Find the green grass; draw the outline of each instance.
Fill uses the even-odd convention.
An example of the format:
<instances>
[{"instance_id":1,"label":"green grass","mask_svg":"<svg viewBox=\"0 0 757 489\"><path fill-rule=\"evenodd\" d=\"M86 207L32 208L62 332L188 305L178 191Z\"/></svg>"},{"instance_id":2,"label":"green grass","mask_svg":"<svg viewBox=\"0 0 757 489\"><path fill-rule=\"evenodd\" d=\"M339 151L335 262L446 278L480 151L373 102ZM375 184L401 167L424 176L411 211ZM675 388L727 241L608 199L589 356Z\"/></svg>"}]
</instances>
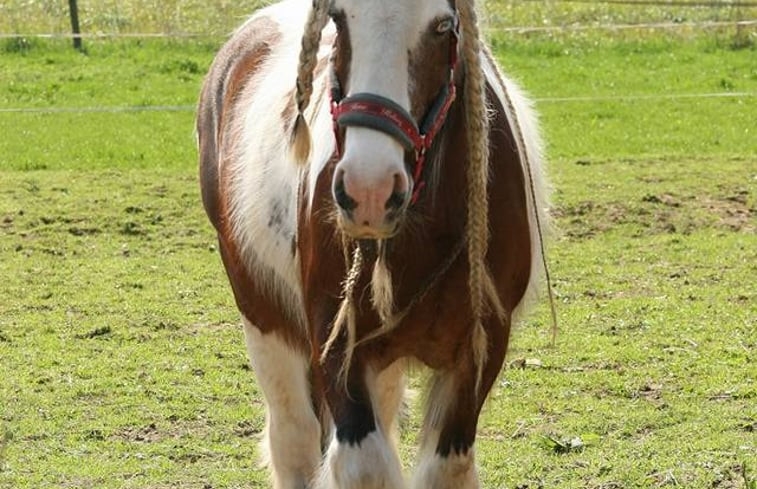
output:
<instances>
[{"instance_id":1,"label":"green grass","mask_svg":"<svg viewBox=\"0 0 757 489\"><path fill-rule=\"evenodd\" d=\"M732 49L726 37L710 37L682 43L660 38L640 41L606 37L600 45L581 40L525 39L502 35L492 40L501 63L537 98L595 96L689 94L721 92L757 92L757 69L752 61L755 48ZM146 41L98 42L89 44L87 56L74 52L63 42L34 42L20 52L9 39L1 59L14 69L0 72L0 108L43 107L115 107L153 105L188 106L195 104L201 81L218 43L202 42ZM626 155L660 157L755 154L757 150L753 115L757 99L753 96L722 99L631 100L622 102L539 103L552 158L601 159ZM195 159L191 111L120 114L0 114L0 168L28 169L45 168L89 169L94 168L188 168Z\"/></svg>"},{"instance_id":2,"label":"green grass","mask_svg":"<svg viewBox=\"0 0 757 489\"><path fill-rule=\"evenodd\" d=\"M562 330L557 349L549 348L548 310L542 304L514 334L509 363L481 419L478 451L485 488L644 488L674 485L690 488L753 488L757 471L755 362L757 248L755 210L757 139L754 135L755 97L736 98L539 103L549 151L557 234L550 255ZM265 487L266 473L256 466L257 440L263 425L263 401L247 364L238 318L210 228L202 212L196 178L192 112L26 114L0 113L0 488L90 487L139 488ZM757 91L754 47L735 48L729 34L697 35L686 41L660 36L494 36L495 52L503 64L536 98ZM125 41L87 42L87 55L75 53L63 42L9 40L0 44L0 108L192 105L218 42ZM410 462L419 421L415 413L408 420L402 451ZM566 15L595 7L565 6ZM562 448L579 436L584 448ZM534 6L528 15L540 17L542 7ZM613 9L619 20L635 20Z\"/></svg>"}]
</instances>

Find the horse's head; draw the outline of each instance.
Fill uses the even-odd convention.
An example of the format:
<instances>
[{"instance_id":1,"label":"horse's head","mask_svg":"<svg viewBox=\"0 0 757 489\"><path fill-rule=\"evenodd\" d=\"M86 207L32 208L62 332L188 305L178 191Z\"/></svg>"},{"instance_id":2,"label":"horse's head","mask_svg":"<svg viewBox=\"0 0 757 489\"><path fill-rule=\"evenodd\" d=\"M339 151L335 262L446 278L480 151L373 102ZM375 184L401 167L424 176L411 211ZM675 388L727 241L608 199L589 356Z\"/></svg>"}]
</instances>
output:
<instances>
[{"instance_id":1,"label":"horse's head","mask_svg":"<svg viewBox=\"0 0 757 489\"><path fill-rule=\"evenodd\" d=\"M331 104L340 159L336 167L332 184L333 197L339 212L339 222L343 231L354 238L381 239L391 237L398 231L407 207L416 199L423 185L425 154L446 117L446 113L455 96L453 74L457 58L458 22L453 0L316 0L311 22L316 24L312 30L320 32L318 23L319 9L334 21L337 31L332 57ZM303 54L312 43L306 27ZM301 79L297 91L303 91Z\"/></svg>"}]
</instances>

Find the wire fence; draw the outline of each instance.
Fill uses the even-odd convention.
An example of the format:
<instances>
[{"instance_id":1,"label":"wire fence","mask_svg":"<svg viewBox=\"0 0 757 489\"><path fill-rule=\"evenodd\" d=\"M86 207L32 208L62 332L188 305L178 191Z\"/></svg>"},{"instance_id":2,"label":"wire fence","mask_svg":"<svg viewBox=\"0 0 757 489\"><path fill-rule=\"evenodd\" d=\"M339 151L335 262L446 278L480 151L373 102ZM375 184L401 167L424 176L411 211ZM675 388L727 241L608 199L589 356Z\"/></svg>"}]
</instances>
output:
<instances>
[{"instance_id":1,"label":"wire fence","mask_svg":"<svg viewBox=\"0 0 757 489\"><path fill-rule=\"evenodd\" d=\"M597 31L674 30L748 29L757 26L757 19L737 19L739 20L686 22L679 21L624 23L583 23L559 25L539 25L505 26L488 28L489 33L535 33ZM216 39L227 34L187 32L90 32L68 33L64 32L46 33L0 33L0 39L24 38L82 40L137 39ZM535 102L544 104L565 103L584 103L607 102L623 103L640 101L733 98L757 98L757 92L716 92L718 93L641 94L596 96L547 97L535 98ZM615 5L633 7L656 6L684 8L737 9L757 7L757 1L750 0L716 1L685 0L681 1L673 0L520 0L525 3ZM134 106L52 107L14 107L0 108L0 114L60 114L174 112L188 112L196 110L194 105L142 105ZM70 0L72 16L76 14L76 0Z\"/></svg>"},{"instance_id":2,"label":"wire fence","mask_svg":"<svg viewBox=\"0 0 757 489\"><path fill-rule=\"evenodd\" d=\"M525 33L548 32L589 31L616 31L639 30L713 29L730 28L741 28L757 26L757 19L729 21L689 22L665 22L621 24L580 24L541 26L513 26L489 28L484 29L490 33ZM149 39L153 38L180 39L213 39L218 38L219 34L185 33L178 32L168 33L144 33L82 33L78 34L68 33L32 33L22 34L0 33L0 39L30 38L49 39L88 39L92 40L109 39Z\"/></svg>"},{"instance_id":3,"label":"wire fence","mask_svg":"<svg viewBox=\"0 0 757 489\"><path fill-rule=\"evenodd\" d=\"M757 98L757 92L714 92L710 93L651 94L643 94L592 96L548 97L534 97L533 101L540 104L567 103L586 103L607 102L626 103L642 101L654 101L696 99L741 98ZM196 105L142 105L140 106L103 106L81 107L28 107L0 108L0 114L84 114L103 113L108 114L154 112L195 112Z\"/></svg>"},{"instance_id":4,"label":"wire fence","mask_svg":"<svg viewBox=\"0 0 757 489\"><path fill-rule=\"evenodd\" d=\"M134 38L211 38L225 37L244 17L271 0L241 0L232 4L219 0L166 0L154 3L150 0L106 1L77 0L40 2L9 0L0 4L0 39L19 37L32 38L95 39ZM610 31L637 29L705 29L754 26L757 21L757 0L499 0L486 2L485 15L490 32L547 32L595 30ZM69 17L72 31L82 34L68 34Z\"/></svg>"},{"instance_id":5,"label":"wire fence","mask_svg":"<svg viewBox=\"0 0 757 489\"><path fill-rule=\"evenodd\" d=\"M183 33L179 32L163 33L152 33L146 32L124 33L114 32L112 33L81 33L77 34L69 33L20 33L16 34L10 33L0 33L0 39L34 38L43 39L74 39L78 38L83 39L117 39L121 38L128 39L171 38L184 39L199 39L206 38L210 39L219 37L221 35L215 34Z\"/></svg>"},{"instance_id":6,"label":"wire fence","mask_svg":"<svg viewBox=\"0 0 757 489\"><path fill-rule=\"evenodd\" d=\"M547 26L537 26L505 27L488 30L498 32L528 33L533 32L555 32L578 31L604 30L608 31L641 30L649 29L656 30L683 29L714 29L730 27L740 28L753 26L757 26L757 19L753 20L731 21L693 22L669 22L647 23L621 24L602 24Z\"/></svg>"}]
</instances>

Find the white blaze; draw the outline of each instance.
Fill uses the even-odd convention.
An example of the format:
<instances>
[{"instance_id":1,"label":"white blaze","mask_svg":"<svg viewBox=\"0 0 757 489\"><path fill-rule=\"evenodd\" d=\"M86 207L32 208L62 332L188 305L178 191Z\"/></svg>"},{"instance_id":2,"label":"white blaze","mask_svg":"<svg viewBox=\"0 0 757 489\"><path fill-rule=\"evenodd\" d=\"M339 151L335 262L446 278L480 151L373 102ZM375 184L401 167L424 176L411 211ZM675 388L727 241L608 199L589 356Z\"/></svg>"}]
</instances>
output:
<instances>
[{"instance_id":1,"label":"white blaze","mask_svg":"<svg viewBox=\"0 0 757 489\"><path fill-rule=\"evenodd\" d=\"M376 94L390 99L409 112L410 106L409 54L419 43L422 35L436 18L453 13L447 0L414 0L392 1L358 0L335 0L334 9L344 12L349 32L352 53L347 85L349 90L347 94L364 93ZM389 173L404 172L404 149L394 138L376 130L350 126L346 132L342 169L356 172L365 181L378 181Z\"/></svg>"}]
</instances>

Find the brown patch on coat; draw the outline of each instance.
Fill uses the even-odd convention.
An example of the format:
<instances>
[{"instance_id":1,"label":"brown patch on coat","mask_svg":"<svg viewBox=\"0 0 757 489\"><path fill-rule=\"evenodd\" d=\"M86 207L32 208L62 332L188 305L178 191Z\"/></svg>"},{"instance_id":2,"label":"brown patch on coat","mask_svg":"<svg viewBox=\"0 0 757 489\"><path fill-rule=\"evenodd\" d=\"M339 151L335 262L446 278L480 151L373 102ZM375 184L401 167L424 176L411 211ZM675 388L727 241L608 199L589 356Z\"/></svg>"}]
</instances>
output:
<instances>
[{"instance_id":1,"label":"brown patch on coat","mask_svg":"<svg viewBox=\"0 0 757 489\"><path fill-rule=\"evenodd\" d=\"M274 21L262 17L250 22L231 39L218 53L205 80L198 105L196 126L198 138L200 169L200 178L203 202L207 215L214 226L220 233L225 217L225 211L221 197L219 173L219 158L222 147L223 137L229 125L228 116L237 96L257 71L270 53L270 47L282 37Z\"/></svg>"},{"instance_id":2,"label":"brown patch on coat","mask_svg":"<svg viewBox=\"0 0 757 489\"><path fill-rule=\"evenodd\" d=\"M284 307L275 300L260 284L260 280L256 280L250 272L248 267L241 257L238 248L230 236L220 235L219 240L219 247L221 255L232 289L237 306L243 316L260 330L263 334L276 333L291 347L307 355L309 346L304 334L304 330Z\"/></svg>"},{"instance_id":3,"label":"brown patch on coat","mask_svg":"<svg viewBox=\"0 0 757 489\"><path fill-rule=\"evenodd\" d=\"M337 31L336 37L332 39L333 48L331 60L335 76L339 83L343 97L349 92L349 76L352 58L352 52L349 27L346 21L344 12L335 14L333 18Z\"/></svg>"},{"instance_id":4,"label":"brown patch on coat","mask_svg":"<svg viewBox=\"0 0 757 489\"><path fill-rule=\"evenodd\" d=\"M452 33L441 35L429 29L422 35L418 45L409 53L409 78L414 81L410 95L411 105L411 115L420 123L435 102L437 97L448 81L450 66L450 53L453 37Z\"/></svg>"}]
</instances>

